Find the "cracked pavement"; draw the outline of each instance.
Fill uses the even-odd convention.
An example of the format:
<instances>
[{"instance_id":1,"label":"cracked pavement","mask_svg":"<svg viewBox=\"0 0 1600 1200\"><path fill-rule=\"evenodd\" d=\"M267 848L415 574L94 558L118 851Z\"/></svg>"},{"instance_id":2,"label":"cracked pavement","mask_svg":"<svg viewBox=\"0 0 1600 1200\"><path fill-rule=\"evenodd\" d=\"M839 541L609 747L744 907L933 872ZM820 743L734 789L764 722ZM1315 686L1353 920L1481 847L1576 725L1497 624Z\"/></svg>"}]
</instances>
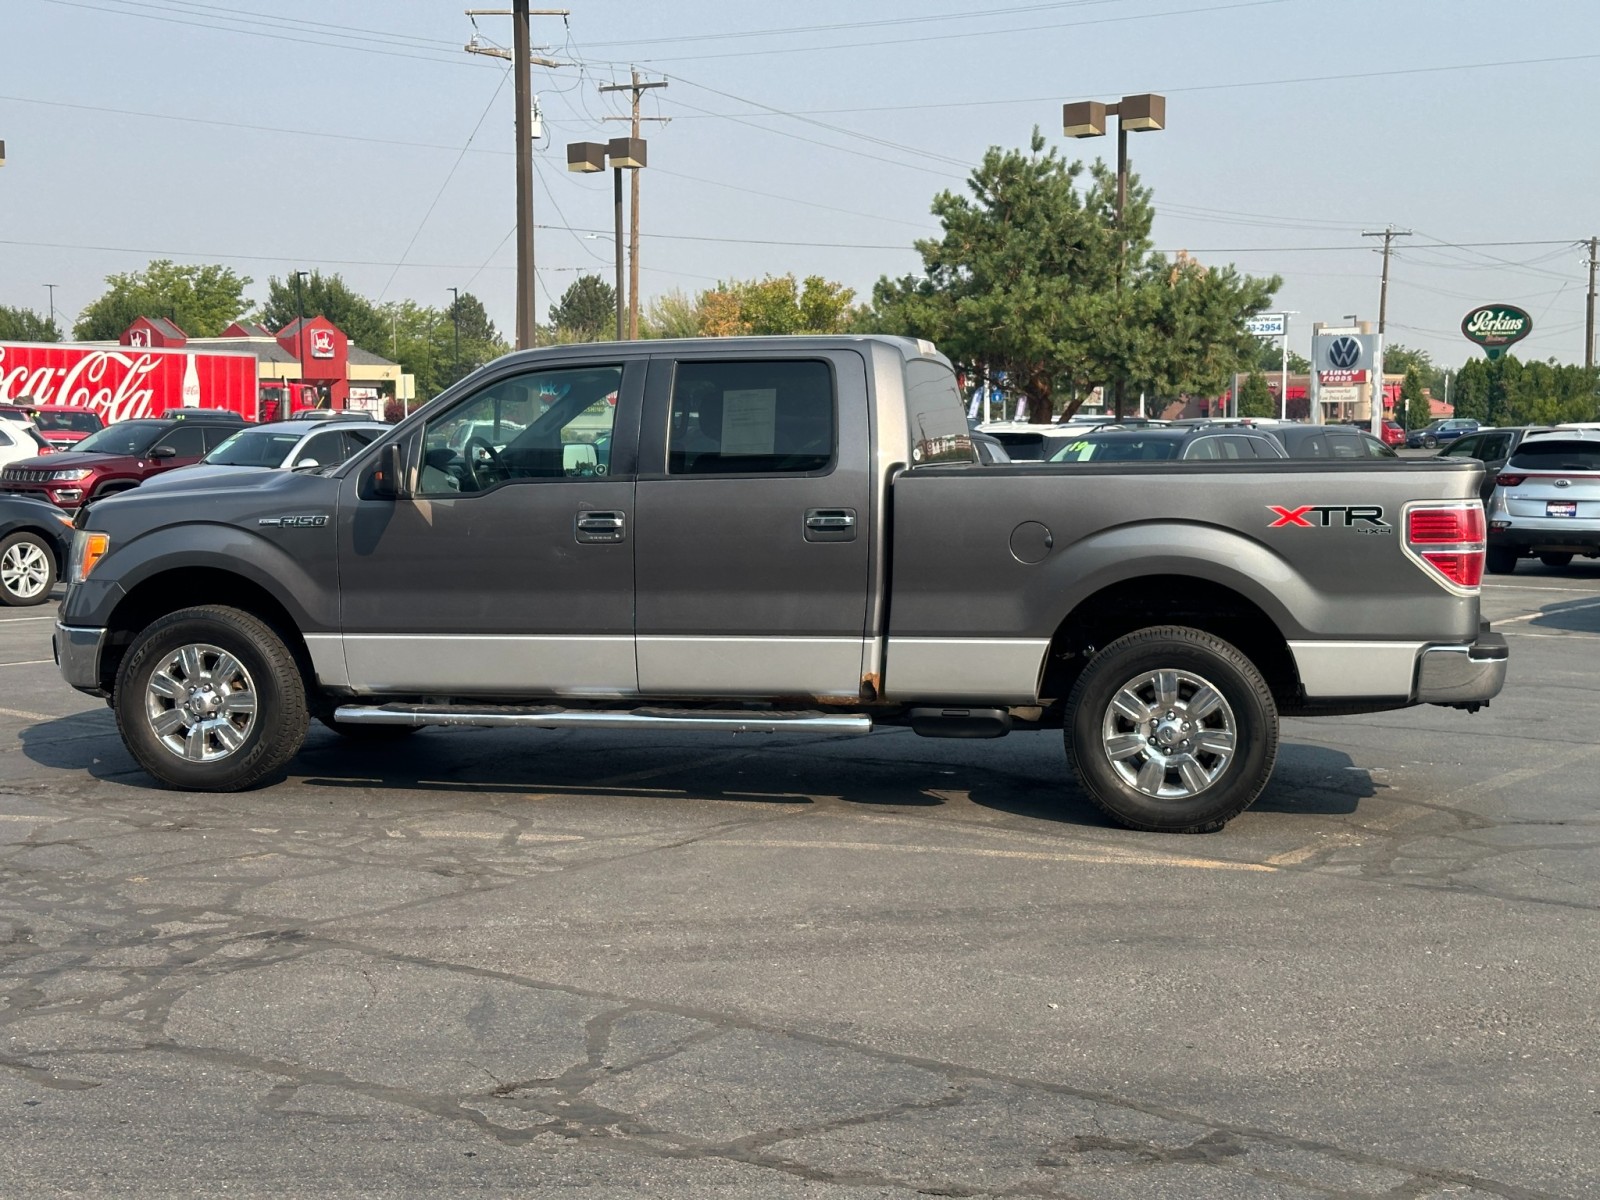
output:
<instances>
[{"instance_id":1,"label":"cracked pavement","mask_svg":"<svg viewBox=\"0 0 1600 1200\"><path fill-rule=\"evenodd\" d=\"M461 1195L906 1196L1356 1198L1588 1197L1600 1193L1598 742L1600 566L1524 567L1486 589L1485 609L1512 637L1508 694L1476 717L1437 709L1286 724L1281 764L1259 804L1216 836L1170 839L1112 829L1073 791L1055 735L944 743L893 731L859 739L426 731L399 747L359 750L317 729L286 783L234 797L161 792L131 764L103 706L64 687L48 664L49 608L0 612L0 894L0 1196Z\"/></svg>"}]
</instances>

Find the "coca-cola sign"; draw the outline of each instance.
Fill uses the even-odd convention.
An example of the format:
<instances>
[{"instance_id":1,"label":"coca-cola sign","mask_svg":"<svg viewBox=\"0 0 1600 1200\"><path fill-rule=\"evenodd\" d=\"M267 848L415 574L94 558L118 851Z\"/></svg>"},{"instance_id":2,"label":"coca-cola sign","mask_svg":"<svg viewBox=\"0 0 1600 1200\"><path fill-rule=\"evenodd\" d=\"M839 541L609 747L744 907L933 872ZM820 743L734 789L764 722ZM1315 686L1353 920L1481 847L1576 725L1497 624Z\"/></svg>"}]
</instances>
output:
<instances>
[{"instance_id":1,"label":"coca-cola sign","mask_svg":"<svg viewBox=\"0 0 1600 1200\"><path fill-rule=\"evenodd\" d=\"M1532 333L1533 323L1530 315L1518 307L1505 304L1486 304L1471 310L1462 321L1461 328L1465 337L1482 347L1490 359L1498 358L1512 345Z\"/></svg>"},{"instance_id":2,"label":"coca-cola sign","mask_svg":"<svg viewBox=\"0 0 1600 1200\"><path fill-rule=\"evenodd\" d=\"M97 413L106 423L161 414L166 408L184 405L226 408L254 418L256 398L256 360L249 355L191 354L127 347L87 347L68 344L0 343L0 403L20 401L85 408Z\"/></svg>"}]
</instances>

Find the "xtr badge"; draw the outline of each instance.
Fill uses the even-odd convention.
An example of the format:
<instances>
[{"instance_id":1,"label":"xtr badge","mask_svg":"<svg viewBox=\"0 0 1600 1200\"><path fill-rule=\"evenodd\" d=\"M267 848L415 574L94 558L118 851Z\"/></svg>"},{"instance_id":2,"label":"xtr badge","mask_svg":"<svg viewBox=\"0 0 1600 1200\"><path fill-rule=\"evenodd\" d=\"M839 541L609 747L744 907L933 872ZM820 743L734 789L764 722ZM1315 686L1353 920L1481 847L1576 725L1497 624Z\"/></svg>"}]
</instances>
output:
<instances>
[{"instance_id":1,"label":"xtr badge","mask_svg":"<svg viewBox=\"0 0 1600 1200\"><path fill-rule=\"evenodd\" d=\"M1359 528L1362 533L1392 528L1384 519L1384 509L1379 506L1336 506L1330 505L1289 507L1268 505L1269 510L1275 517L1269 524L1269 528L1295 527L1300 528L1330 527Z\"/></svg>"}]
</instances>

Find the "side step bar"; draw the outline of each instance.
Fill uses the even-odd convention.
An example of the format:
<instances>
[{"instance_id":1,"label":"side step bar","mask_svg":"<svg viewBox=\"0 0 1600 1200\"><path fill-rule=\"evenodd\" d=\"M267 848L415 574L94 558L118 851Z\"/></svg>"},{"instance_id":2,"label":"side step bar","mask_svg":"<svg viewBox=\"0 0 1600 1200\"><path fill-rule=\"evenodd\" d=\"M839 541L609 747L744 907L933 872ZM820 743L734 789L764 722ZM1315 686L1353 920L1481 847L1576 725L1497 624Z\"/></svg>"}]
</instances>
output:
<instances>
[{"instance_id":1,"label":"side step bar","mask_svg":"<svg viewBox=\"0 0 1600 1200\"><path fill-rule=\"evenodd\" d=\"M869 716L808 711L762 711L644 708L628 710L571 710L553 706L449 705L394 703L377 706L351 704L338 707L333 716L338 721L355 725L514 727L549 729L617 729L757 733L868 734L873 728Z\"/></svg>"}]
</instances>

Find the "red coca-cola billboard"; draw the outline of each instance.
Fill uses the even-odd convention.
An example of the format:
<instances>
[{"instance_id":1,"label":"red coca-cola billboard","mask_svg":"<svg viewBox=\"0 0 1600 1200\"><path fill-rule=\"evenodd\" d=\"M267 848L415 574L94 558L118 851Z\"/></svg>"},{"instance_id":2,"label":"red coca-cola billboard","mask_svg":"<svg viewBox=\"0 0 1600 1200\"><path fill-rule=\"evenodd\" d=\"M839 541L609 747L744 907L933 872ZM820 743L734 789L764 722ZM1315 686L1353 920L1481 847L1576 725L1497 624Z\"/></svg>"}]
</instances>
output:
<instances>
[{"instance_id":1,"label":"red coca-cola billboard","mask_svg":"<svg viewBox=\"0 0 1600 1200\"><path fill-rule=\"evenodd\" d=\"M168 408L187 406L228 409L254 421L258 415L257 359L250 355L161 350L139 347L105 347L41 343L0 343L0 403L30 402L86 408L98 414L107 423L162 414Z\"/></svg>"}]
</instances>

